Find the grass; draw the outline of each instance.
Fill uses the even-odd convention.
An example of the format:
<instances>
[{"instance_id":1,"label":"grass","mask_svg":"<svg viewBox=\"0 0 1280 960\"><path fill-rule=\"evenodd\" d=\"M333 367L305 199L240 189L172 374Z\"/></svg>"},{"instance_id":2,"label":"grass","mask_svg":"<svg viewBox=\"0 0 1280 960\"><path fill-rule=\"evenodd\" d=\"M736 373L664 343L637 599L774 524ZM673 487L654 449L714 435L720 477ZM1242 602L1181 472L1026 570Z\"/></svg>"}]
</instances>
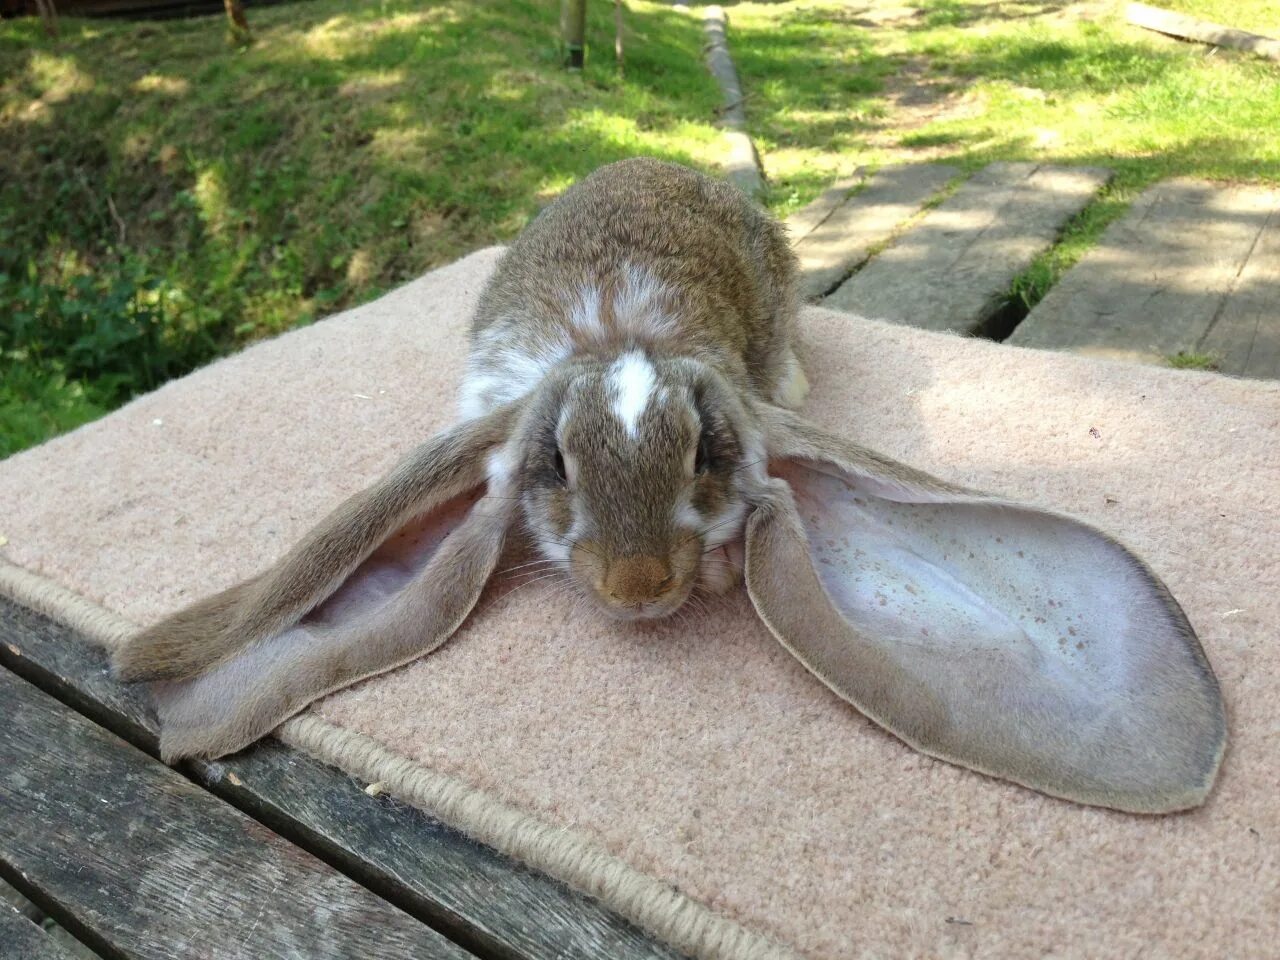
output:
<instances>
[{"instance_id":1,"label":"grass","mask_svg":"<svg viewBox=\"0 0 1280 960\"><path fill-rule=\"evenodd\" d=\"M1166 365L1178 369L1190 369L1212 371L1217 370L1221 363L1220 358L1211 354L1181 351L1165 358Z\"/></svg>"},{"instance_id":2,"label":"grass","mask_svg":"<svg viewBox=\"0 0 1280 960\"><path fill-rule=\"evenodd\" d=\"M629 2L626 74L619 78L612 62L612 10L592 4L588 37L604 58L579 75L560 69L556 5L526 0L451 3L315 1L250 11L256 42L246 50L228 46L220 18L135 23L62 19L62 40L47 40L34 20L0 21L0 456L91 419L135 394L248 342L352 305L472 250L511 238L539 206L595 166L626 156L650 153L714 170L721 143L714 122L720 94L700 63L701 29L695 20L659 3Z\"/></svg>"},{"instance_id":3,"label":"grass","mask_svg":"<svg viewBox=\"0 0 1280 960\"><path fill-rule=\"evenodd\" d=\"M626 74L613 70L611 5L589 4L589 49L606 52L580 76L563 72L555 44L557 5L529 0L461 0L445 5L413 0L312 0L250 10L256 41L247 50L228 46L218 17L148 24L64 19L62 40L47 40L33 20L0 22L0 456L91 419L144 390L240 346L362 301L472 249L509 239L545 201L601 162L650 153L714 170L722 144L714 125L720 95L702 65L699 21L663 3L629 0ZM939 158L970 171L997 159L1106 165L1116 173L1111 185L1015 283L1010 296L1032 306L1146 185L1174 175L1280 183L1280 66L1239 54L1175 42L1124 24L1122 0L1069 5L1059 0L788 0L730 4L730 39L747 94L747 116L771 180L770 207L785 215L854 167ZM1244 28L1280 35L1275 0L1165 0L1165 5Z\"/></svg>"},{"instance_id":4,"label":"grass","mask_svg":"<svg viewBox=\"0 0 1280 960\"><path fill-rule=\"evenodd\" d=\"M762 149L780 213L807 203L832 179L854 167L937 158L972 171L992 161L1046 161L1107 166L1115 172L1111 184L1068 226L1061 243L1041 256L1014 281L1010 296L1032 307L1144 188L1161 179L1183 176L1280 184L1280 66L1242 54L1179 43L1125 24L1121 0L1075 5L1049 0L1007 2L866 0L841 4L825 0L790 0L780 3L741 3L730 8L732 43L750 100L747 110ZM1280 12L1272 0L1172 0L1163 4L1193 15L1280 36Z\"/></svg>"},{"instance_id":5,"label":"grass","mask_svg":"<svg viewBox=\"0 0 1280 960\"><path fill-rule=\"evenodd\" d=\"M733 48L749 96L748 111L782 210L808 201L832 178L853 166L938 156L972 170L994 160L1024 160L1107 165L1116 171L1116 189L1123 192L1174 175L1280 182L1280 98L1276 94L1280 66L1244 55L1176 42L1124 24L1120 0L1084 8L1050 0L1007 3L925 0L906 8L897 0L877 0L840 4L824 0L791 0L781 3L742 3L730 8ZM1241 0L1232 22L1270 19L1280 33L1280 17L1272 0ZM1176 6L1196 13L1215 12L1215 3L1185 2Z\"/></svg>"}]
</instances>

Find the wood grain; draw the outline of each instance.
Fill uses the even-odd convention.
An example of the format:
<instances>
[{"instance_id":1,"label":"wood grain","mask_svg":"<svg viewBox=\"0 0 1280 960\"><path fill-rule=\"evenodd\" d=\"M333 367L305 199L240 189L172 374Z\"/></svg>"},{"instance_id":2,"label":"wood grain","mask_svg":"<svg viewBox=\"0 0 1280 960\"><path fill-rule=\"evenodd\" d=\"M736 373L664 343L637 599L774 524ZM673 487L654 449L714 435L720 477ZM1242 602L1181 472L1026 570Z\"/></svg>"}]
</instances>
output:
<instances>
[{"instance_id":1,"label":"wood grain","mask_svg":"<svg viewBox=\"0 0 1280 960\"><path fill-rule=\"evenodd\" d=\"M1130 3L1126 9L1126 19L1134 25L1177 38L1246 51L1267 59L1280 61L1280 40L1229 27L1140 3Z\"/></svg>"},{"instance_id":2,"label":"wood grain","mask_svg":"<svg viewBox=\"0 0 1280 960\"><path fill-rule=\"evenodd\" d=\"M0 673L0 700L6 704L6 724L0 730L0 858L21 889L64 926L106 953L142 960L275 957L314 960L360 956L461 960L469 955L448 940L173 771L6 670Z\"/></svg>"},{"instance_id":3,"label":"wood grain","mask_svg":"<svg viewBox=\"0 0 1280 960\"><path fill-rule=\"evenodd\" d=\"M1111 176L1101 168L1044 166L1028 163L993 163L978 173L825 300L822 305L931 330L982 333L1007 301L1012 280L1041 252L1052 245L1070 218L1086 206Z\"/></svg>"},{"instance_id":4,"label":"wood grain","mask_svg":"<svg viewBox=\"0 0 1280 960\"><path fill-rule=\"evenodd\" d=\"M801 297L814 301L830 292L868 259L876 248L888 241L903 224L914 216L960 172L957 168L941 164L909 164L882 169L860 185L861 189L851 195L848 189L838 203L831 189L818 200L822 205L808 216L819 220L793 244L799 261Z\"/></svg>"},{"instance_id":5,"label":"wood grain","mask_svg":"<svg viewBox=\"0 0 1280 960\"><path fill-rule=\"evenodd\" d=\"M0 960L73 960L75 959L38 925L23 915L9 903L0 902Z\"/></svg>"},{"instance_id":6,"label":"wood grain","mask_svg":"<svg viewBox=\"0 0 1280 960\"><path fill-rule=\"evenodd\" d=\"M360 784L333 768L270 739L218 763L189 762L179 767L208 785L209 789L479 955L504 960L592 960L603 957L619 960L677 960L679 953L658 944L600 904L471 841L415 809L391 800L366 796ZM155 723L139 691L112 680L103 654L69 628L0 597L0 662L149 752L156 751Z\"/></svg>"},{"instance_id":7,"label":"wood grain","mask_svg":"<svg viewBox=\"0 0 1280 960\"><path fill-rule=\"evenodd\" d=\"M1207 352L1218 358L1222 373L1260 377L1280 377L1280 273L1280 191L1254 186L1232 186L1181 179L1159 183L1145 191L1122 217L1107 228L1095 246L1050 291L1008 338L1011 344L1158 363L1179 352Z\"/></svg>"},{"instance_id":8,"label":"wood grain","mask_svg":"<svg viewBox=\"0 0 1280 960\"><path fill-rule=\"evenodd\" d=\"M1240 270L1230 295L1196 346L1196 352L1215 358L1221 371L1232 375L1260 378L1280 378L1280 193L1244 265Z\"/></svg>"}]
</instances>

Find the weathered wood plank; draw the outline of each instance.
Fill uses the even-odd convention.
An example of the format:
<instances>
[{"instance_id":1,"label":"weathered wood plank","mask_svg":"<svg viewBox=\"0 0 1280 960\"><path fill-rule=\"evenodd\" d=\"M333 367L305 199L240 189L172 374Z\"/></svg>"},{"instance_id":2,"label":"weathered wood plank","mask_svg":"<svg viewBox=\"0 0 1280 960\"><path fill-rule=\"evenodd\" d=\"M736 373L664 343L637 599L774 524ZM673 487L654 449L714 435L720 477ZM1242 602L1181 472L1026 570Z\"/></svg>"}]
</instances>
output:
<instances>
[{"instance_id":1,"label":"weathered wood plank","mask_svg":"<svg viewBox=\"0 0 1280 960\"><path fill-rule=\"evenodd\" d=\"M6 724L0 731L0 857L9 873L55 919L106 952L132 959L293 957L311 959L386 956L463 960L468 954L431 929L8 671L0 671L0 700L6 704Z\"/></svg>"},{"instance_id":2,"label":"weathered wood plank","mask_svg":"<svg viewBox=\"0 0 1280 960\"><path fill-rule=\"evenodd\" d=\"M1108 228L1093 249L1059 281L1007 339L1010 343L1152 362L1180 352L1219 347L1231 354L1223 372L1254 371L1252 375L1268 375L1267 344L1274 337L1278 313L1273 249L1280 192L1258 187L1229 187L1188 180L1171 180L1156 185L1140 196L1127 213ZM1256 361L1246 339L1259 345ZM1238 295L1244 298L1234 307L1229 303Z\"/></svg>"},{"instance_id":3,"label":"weathered wood plank","mask_svg":"<svg viewBox=\"0 0 1280 960\"><path fill-rule=\"evenodd\" d=\"M785 225L793 245L798 244L801 240L824 222L841 206L848 200L851 192L866 182L866 176L860 168L852 175L838 179L815 199L786 218Z\"/></svg>"},{"instance_id":4,"label":"weathered wood plank","mask_svg":"<svg viewBox=\"0 0 1280 960\"><path fill-rule=\"evenodd\" d=\"M980 333L1004 306L1012 279L1030 264L1034 257L1053 243L1069 219L1085 207L1109 178L1109 172L1098 168L1041 166L1027 163L996 163L984 168L891 247L879 255L825 300L824 305L928 329Z\"/></svg>"},{"instance_id":5,"label":"weathered wood plank","mask_svg":"<svg viewBox=\"0 0 1280 960\"><path fill-rule=\"evenodd\" d=\"M192 763L183 766L220 796L316 854L414 916L425 920L474 952L487 957L580 960L607 956L619 960L675 960L680 954L656 943L600 904L471 841L411 807L384 798L372 799L347 775L272 739L216 764ZM103 654L66 627L0 597L0 661L150 752L156 751L155 723L137 690L111 679Z\"/></svg>"},{"instance_id":6,"label":"weathered wood plank","mask_svg":"<svg viewBox=\"0 0 1280 960\"><path fill-rule=\"evenodd\" d=\"M1280 61L1280 40L1229 27L1140 3L1130 3L1126 9L1126 19L1134 25L1177 38L1246 51L1268 59Z\"/></svg>"},{"instance_id":7,"label":"weathered wood plank","mask_svg":"<svg viewBox=\"0 0 1280 960\"><path fill-rule=\"evenodd\" d=\"M956 168L939 164L914 164L883 169L867 180L861 189L851 195L849 191L863 181L855 180L843 191L844 199L839 199L839 184L824 193L811 213L805 211L788 222L799 263L801 294L805 300L820 299L869 258L876 247L890 239L896 229L921 210L925 204L960 172ZM801 235L798 231L813 221L813 225Z\"/></svg>"},{"instance_id":8,"label":"weathered wood plank","mask_svg":"<svg viewBox=\"0 0 1280 960\"><path fill-rule=\"evenodd\" d=\"M1276 194L1276 200L1252 250L1217 318L1197 345L1197 352L1211 355L1218 359L1218 368L1222 373L1255 378L1280 378L1280 194Z\"/></svg>"},{"instance_id":9,"label":"weathered wood plank","mask_svg":"<svg viewBox=\"0 0 1280 960\"><path fill-rule=\"evenodd\" d=\"M0 902L0 960L75 960L72 956L41 928L8 903Z\"/></svg>"}]
</instances>

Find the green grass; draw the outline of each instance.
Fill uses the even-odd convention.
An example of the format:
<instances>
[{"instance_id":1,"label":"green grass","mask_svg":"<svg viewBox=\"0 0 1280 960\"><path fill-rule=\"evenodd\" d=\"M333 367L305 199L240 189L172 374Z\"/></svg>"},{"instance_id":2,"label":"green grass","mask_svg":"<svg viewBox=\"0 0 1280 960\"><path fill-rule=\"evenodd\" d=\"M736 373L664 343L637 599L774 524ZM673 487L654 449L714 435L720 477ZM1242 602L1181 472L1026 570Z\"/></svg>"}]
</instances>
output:
<instances>
[{"instance_id":1,"label":"green grass","mask_svg":"<svg viewBox=\"0 0 1280 960\"><path fill-rule=\"evenodd\" d=\"M220 18L136 24L64 19L62 40L49 41L34 21L0 21L0 456L97 416L138 393L248 342L355 304L480 246L507 240L554 194L602 162L652 153L714 170L722 144L714 125L720 95L703 67L700 21L660 3L628 0L627 73L612 68L612 5L590 3L589 50L602 52L580 76L562 71L556 46L557 5L539 0L313 1L249 11L256 39L247 50L228 46ZM784 0L730 5L730 41L747 93L747 115L772 183L769 205L784 215L857 166L940 158L970 171L997 159L1110 166L1114 181L1069 227L1063 240L1017 278L1009 295L1032 306L1148 184L1174 175L1280 183L1280 65L1178 42L1124 24L1121 0L1070 6L1058 0L921 0L910 7L897 0ZM1265 33L1280 34L1275 0L1165 0L1179 10Z\"/></svg>"},{"instance_id":2,"label":"green grass","mask_svg":"<svg viewBox=\"0 0 1280 960\"><path fill-rule=\"evenodd\" d=\"M650 153L714 170L721 142L714 124L720 94L702 66L699 22L659 3L629 2L626 74L619 78L612 62L612 9L593 3L588 36L599 56L582 75L562 71L557 46L557 6L546 2L459 0L450 3L315 1L249 11L256 41L247 50L228 46L221 18L143 23L63 19L61 40L47 40L33 20L0 22L0 456L89 419L138 393L245 343L354 304L476 248L511 238L541 204L600 163Z\"/></svg>"},{"instance_id":3,"label":"green grass","mask_svg":"<svg viewBox=\"0 0 1280 960\"><path fill-rule=\"evenodd\" d=\"M1221 361L1217 356L1210 354L1190 352L1183 351L1166 357L1165 361L1168 366L1178 369L1191 369L1213 371L1218 369Z\"/></svg>"},{"instance_id":4,"label":"green grass","mask_svg":"<svg viewBox=\"0 0 1280 960\"><path fill-rule=\"evenodd\" d=\"M1280 7L1273 1L1239 3L1234 0L1160 0L1149 5L1171 10L1225 26L1257 33L1274 38L1280 38Z\"/></svg>"},{"instance_id":5,"label":"green grass","mask_svg":"<svg viewBox=\"0 0 1280 960\"><path fill-rule=\"evenodd\" d=\"M926 0L909 8L894 0L839 4L824 0L792 0L781 3L743 3L730 8L732 45L749 95L748 116L763 149L780 210L808 202L830 179L858 164L873 165L929 157L974 169L996 159L1108 165L1117 175L1108 195L1121 209L1137 190L1157 180L1180 175L1280 183L1280 66L1248 56L1179 43L1124 24L1120 1L1089 7L1090 20L1066 4L1044 0L1011 3ZM1273 0L1245 0L1232 4L1186 0L1179 8L1253 25L1280 17ZM901 107L903 92L932 97L931 115ZM1095 217L1079 226L1085 232L1097 229L1103 218Z\"/></svg>"},{"instance_id":6,"label":"green grass","mask_svg":"<svg viewBox=\"0 0 1280 960\"><path fill-rule=\"evenodd\" d=\"M752 94L747 113L763 150L776 206L782 213L808 202L832 179L855 167L937 158L971 171L992 161L1046 161L1107 166L1115 173L1110 185L1068 227L1060 243L1039 258L1014 281L1009 295L1028 309L1091 247L1106 226L1124 212L1142 188L1175 175L1280 184L1280 65L1242 54L1174 41L1124 23L1122 0L1078 7L1051 0L1000 3L924 0L909 7L893 0L841 4L823 0L791 0L781 3L743 3L730 8L731 38L745 87ZM1280 8L1271 0L1176 0L1162 4L1201 17L1280 36Z\"/></svg>"}]
</instances>

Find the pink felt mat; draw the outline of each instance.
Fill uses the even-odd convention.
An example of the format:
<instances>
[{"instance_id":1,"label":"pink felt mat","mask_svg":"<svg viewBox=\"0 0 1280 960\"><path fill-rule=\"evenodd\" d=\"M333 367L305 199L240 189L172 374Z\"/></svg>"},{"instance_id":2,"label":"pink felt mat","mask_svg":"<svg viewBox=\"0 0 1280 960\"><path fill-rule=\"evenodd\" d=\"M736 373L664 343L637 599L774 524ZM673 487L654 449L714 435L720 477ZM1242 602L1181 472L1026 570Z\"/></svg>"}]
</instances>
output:
<instances>
[{"instance_id":1,"label":"pink felt mat","mask_svg":"<svg viewBox=\"0 0 1280 960\"><path fill-rule=\"evenodd\" d=\"M546 584L491 589L468 624L436 654L321 701L313 712L555 826L567 828L733 922L817 960L864 956L1264 956L1280 942L1280 647L1280 385L997 346L806 309L801 354L814 388L805 413L825 427L949 480L1068 511L1115 534L1151 563L1185 608L1222 683L1232 735L1218 786L1203 809L1166 818L1124 815L1047 798L916 754L838 700L770 637L741 593L686 619L641 626L605 622ZM363 307L246 351L163 388L105 419L0 464L2 556L141 625L265 567L345 495L369 483L417 441L453 422L469 312L500 251L488 249Z\"/></svg>"}]
</instances>

